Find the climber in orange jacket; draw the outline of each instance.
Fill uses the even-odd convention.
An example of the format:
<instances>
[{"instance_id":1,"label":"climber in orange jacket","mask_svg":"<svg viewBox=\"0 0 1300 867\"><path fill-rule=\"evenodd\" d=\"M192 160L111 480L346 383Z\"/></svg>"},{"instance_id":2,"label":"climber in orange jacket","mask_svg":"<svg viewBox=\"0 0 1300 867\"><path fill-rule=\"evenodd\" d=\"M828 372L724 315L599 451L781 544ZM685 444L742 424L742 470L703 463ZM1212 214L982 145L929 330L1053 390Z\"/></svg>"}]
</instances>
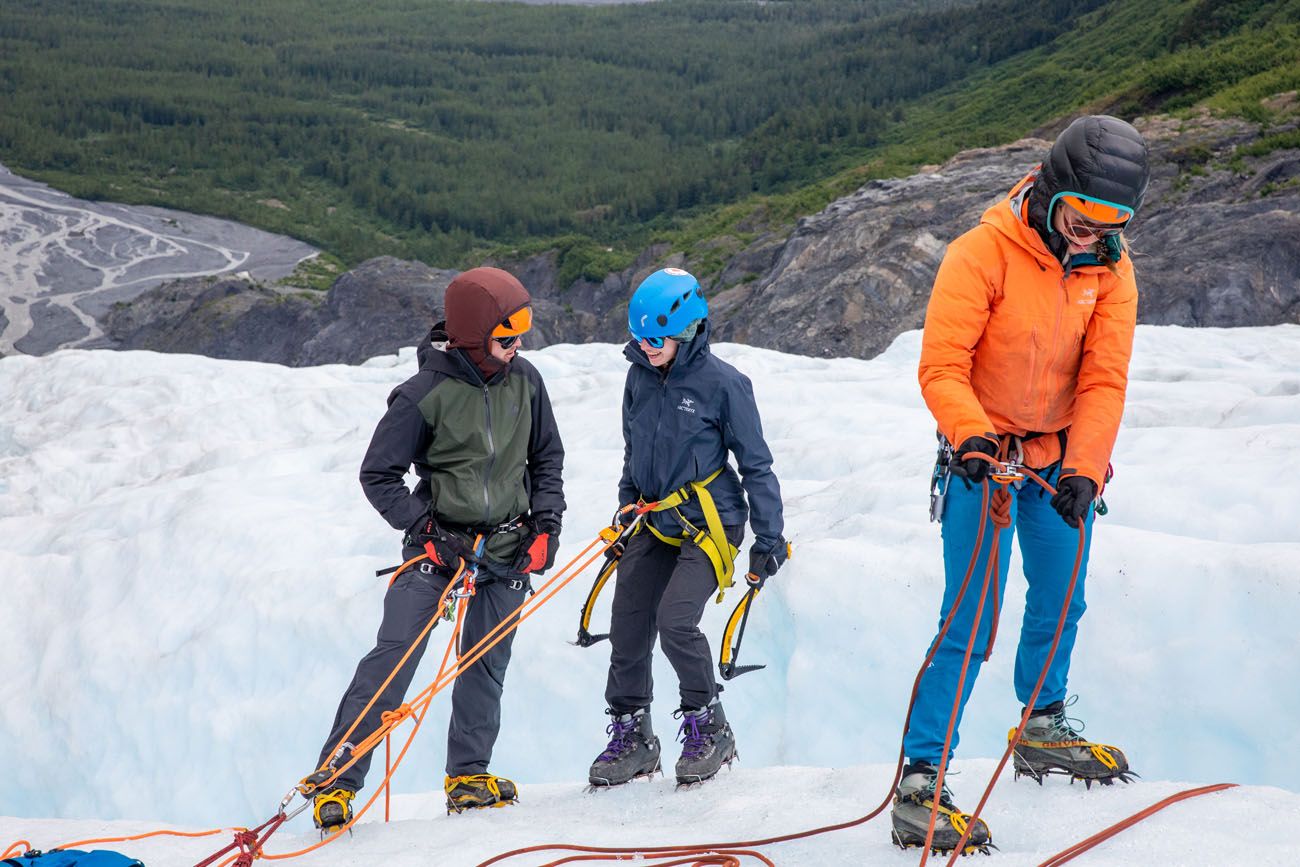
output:
<instances>
[{"instance_id":1,"label":"climber in orange jacket","mask_svg":"<svg viewBox=\"0 0 1300 867\"><path fill-rule=\"evenodd\" d=\"M1014 757L1016 770L1041 782L1045 774L1060 773L1089 782L1127 780L1128 764L1121 750L1085 742L1065 718L1066 680L1079 619L1085 608L1083 592L1094 505L1103 486L1123 410L1137 311L1137 287L1123 232L1142 203L1149 179L1147 146L1130 124L1110 116L1086 116L1073 121L1054 143L1046 161L983 215L980 224L951 243L936 277L925 321L919 372L923 396L950 451L937 473L946 583L939 623L947 617L967 572L981 524L987 521L981 490L991 465L970 452L1017 459L1059 489L1050 499L1036 484L1011 489L1010 526L999 530L987 524L970 588L922 680L904 744L908 761L893 807L894 841L903 846L924 844L962 663L979 603L979 590L995 531L999 538L999 586L986 599L964 684L948 756L957 745L961 711L972 689L1005 586L1013 538L1018 534L1028 588L1014 675L1017 698L1026 705L1046 663L1078 549L1078 527L1085 528L1085 548L1062 636ZM945 785L933 842L935 849L953 849L969 817L957 810ZM969 844L985 849L991 837L982 819L971 830Z\"/></svg>"}]
</instances>

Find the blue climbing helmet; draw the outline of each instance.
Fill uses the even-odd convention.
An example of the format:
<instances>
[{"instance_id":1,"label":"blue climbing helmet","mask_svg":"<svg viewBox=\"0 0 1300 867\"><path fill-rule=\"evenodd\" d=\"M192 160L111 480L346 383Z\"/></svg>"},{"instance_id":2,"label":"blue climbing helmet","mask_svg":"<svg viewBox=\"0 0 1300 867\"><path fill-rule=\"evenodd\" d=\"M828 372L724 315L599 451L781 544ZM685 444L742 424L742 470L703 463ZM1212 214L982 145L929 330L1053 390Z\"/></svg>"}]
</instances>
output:
<instances>
[{"instance_id":1,"label":"blue climbing helmet","mask_svg":"<svg viewBox=\"0 0 1300 867\"><path fill-rule=\"evenodd\" d=\"M679 334L692 322L708 317L708 306L697 279L685 270L674 268L667 268L656 271L644 279L634 293L628 307L629 331L635 340L664 338Z\"/></svg>"}]
</instances>

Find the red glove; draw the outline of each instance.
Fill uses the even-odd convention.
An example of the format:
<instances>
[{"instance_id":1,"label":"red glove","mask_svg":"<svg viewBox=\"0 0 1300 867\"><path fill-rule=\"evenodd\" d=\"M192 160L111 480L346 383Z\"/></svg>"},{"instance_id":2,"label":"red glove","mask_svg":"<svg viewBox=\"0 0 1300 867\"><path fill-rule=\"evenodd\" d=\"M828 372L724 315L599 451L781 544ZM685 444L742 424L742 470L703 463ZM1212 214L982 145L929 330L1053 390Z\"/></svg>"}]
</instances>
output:
<instances>
[{"instance_id":1,"label":"red glove","mask_svg":"<svg viewBox=\"0 0 1300 867\"><path fill-rule=\"evenodd\" d=\"M533 518L530 524L530 532L521 543L514 567L515 571L527 574L532 573L541 574L553 566L558 546L558 538L561 527L559 521L551 517Z\"/></svg>"},{"instance_id":2,"label":"red glove","mask_svg":"<svg viewBox=\"0 0 1300 867\"><path fill-rule=\"evenodd\" d=\"M458 546L432 515L426 514L408 530L404 541L406 545L424 549L433 563L452 569L464 555Z\"/></svg>"}]
</instances>

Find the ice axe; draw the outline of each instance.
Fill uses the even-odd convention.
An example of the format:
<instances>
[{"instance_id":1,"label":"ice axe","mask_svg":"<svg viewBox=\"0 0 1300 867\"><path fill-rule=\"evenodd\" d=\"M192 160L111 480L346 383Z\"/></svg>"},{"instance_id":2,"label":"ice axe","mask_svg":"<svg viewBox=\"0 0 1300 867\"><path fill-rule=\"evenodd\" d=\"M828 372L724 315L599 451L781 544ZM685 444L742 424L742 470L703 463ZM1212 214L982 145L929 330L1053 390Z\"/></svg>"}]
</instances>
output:
<instances>
[{"instance_id":1,"label":"ice axe","mask_svg":"<svg viewBox=\"0 0 1300 867\"><path fill-rule=\"evenodd\" d=\"M749 586L747 591L731 614L724 632L719 662L719 673L724 680L730 680L743 674L765 668L764 664L740 666L736 664L753 600L765 582L765 578L751 572L746 575L746 580ZM786 560L793 556L793 546L786 542Z\"/></svg>"},{"instance_id":2,"label":"ice axe","mask_svg":"<svg viewBox=\"0 0 1300 867\"><path fill-rule=\"evenodd\" d=\"M580 622L576 639L572 644L582 647L589 647L609 637L609 633L595 634L589 631L596 601L609 579L615 572L619 560L624 552L627 540L635 531L645 512L638 511L632 521L625 526L619 526L616 515L614 523L600 531L601 538L610 543L604 554L606 562L599 571L580 612Z\"/></svg>"}]
</instances>

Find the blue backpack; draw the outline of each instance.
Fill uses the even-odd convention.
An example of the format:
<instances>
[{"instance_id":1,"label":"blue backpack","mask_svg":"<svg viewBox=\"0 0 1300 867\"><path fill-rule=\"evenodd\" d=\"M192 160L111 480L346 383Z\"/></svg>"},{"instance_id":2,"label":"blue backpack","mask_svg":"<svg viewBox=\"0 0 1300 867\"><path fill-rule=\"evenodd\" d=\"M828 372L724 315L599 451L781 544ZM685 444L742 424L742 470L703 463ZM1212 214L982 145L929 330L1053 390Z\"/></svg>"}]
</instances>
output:
<instances>
[{"instance_id":1,"label":"blue backpack","mask_svg":"<svg viewBox=\"0 0 1300 867\"><path fill-rule=\"evenodd\" d=\"M77 850L55 850L43 853L34 851L22 856L0 861L0 867L144 867L143 862L118 853L102 850L88 852Z\"/></svg>"}]
</instances>

